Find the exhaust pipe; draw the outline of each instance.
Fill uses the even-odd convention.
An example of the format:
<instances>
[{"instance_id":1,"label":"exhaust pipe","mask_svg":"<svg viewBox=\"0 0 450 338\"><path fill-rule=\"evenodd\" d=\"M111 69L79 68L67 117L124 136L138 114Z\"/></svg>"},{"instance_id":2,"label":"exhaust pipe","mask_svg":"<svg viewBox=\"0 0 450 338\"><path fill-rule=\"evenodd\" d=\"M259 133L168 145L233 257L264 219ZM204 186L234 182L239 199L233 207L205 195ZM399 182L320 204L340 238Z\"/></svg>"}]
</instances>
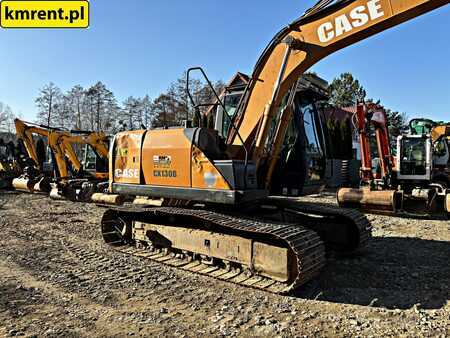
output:
<instances>
[{"instance_id":1,"label":"exhaust pipe","mask_svg":"<svg viewBox=\"0 0 450 338\"><path fill-rule=\"evenodd\" d=\"M349 208L354 208L379 213L395 213L398 211L403 209L403 192L393 190L373 191L366 189L340 188L337 193L337 199L340 207Z\"/></svg>"},{"instance_id":2,"label":"exhaust pipe","mask_svg":"<svg viewBox=\"0 0 450 338\"><path fill-rule=\"evenodd\" d=\"M125 196L113 194L95 193L92 196L92 202L100 204L109 205L113 205L117 206L122 205L125 201Z\"/></svg>"}]
</instances>

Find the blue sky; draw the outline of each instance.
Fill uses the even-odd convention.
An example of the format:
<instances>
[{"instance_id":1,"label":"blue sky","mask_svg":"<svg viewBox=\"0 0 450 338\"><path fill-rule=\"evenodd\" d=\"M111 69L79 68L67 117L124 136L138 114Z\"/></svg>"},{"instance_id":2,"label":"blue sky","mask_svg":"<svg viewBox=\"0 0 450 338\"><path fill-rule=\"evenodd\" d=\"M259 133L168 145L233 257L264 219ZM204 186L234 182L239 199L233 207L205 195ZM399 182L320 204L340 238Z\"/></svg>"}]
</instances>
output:
<instances>
[{"instance_id":1,"label":"blue sky","mask_svg":"<svg viewBox=\"0 0 450 338\"><path fill-rule=\"evenodd\" d=\"M33 102L40 87L52 80L65 91L77 84L87 87L99 80L104 82L121 101L130 95L155 97L190 66L203 65L212 79L226 81L237 71L250 73L260 53L278 30L301 15L314 1L285 0L281 1L232 0L224 1L198 0L194 1L128 0L91 0L91 27L87 30L0 30L1 55L0 88L0 101L8 104L27 119L33 120L37 110ZM350 71L361 81L370 96L382 100L387 107L406 112L410 118L419 116L450 120L450 5L442 8L340 51L317 64L313 70L329 81L342 72Z\"/></svg>"}]
</instances>

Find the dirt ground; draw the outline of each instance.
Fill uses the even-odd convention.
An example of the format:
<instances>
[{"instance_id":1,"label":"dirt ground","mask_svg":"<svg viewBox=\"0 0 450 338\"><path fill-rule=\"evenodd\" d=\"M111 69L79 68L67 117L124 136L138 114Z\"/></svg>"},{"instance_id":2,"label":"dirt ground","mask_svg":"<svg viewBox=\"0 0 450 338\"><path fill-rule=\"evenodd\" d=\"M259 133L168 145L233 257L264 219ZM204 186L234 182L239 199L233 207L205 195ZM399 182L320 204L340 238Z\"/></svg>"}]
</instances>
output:
<instances>
[{"instance_id":1,"label":"dirt ground","mask_svg":"<svg viewBox=\"0 0 450 338\"><path fill-rule=\"evenodd\" d=\"M188 273L137 258L129 257L113 251L102 243L99 228L99 221L103 210L92 205L50 200L44 196L0 192L0 336L50 337L55 336L75 337L148 336L194 337L203 336L302 336L363 337L394 336L415 337L422 336L445 337L450 335L450 223L446 221L417 220L368 215L374 226L374 237L366 250L358 257L330 259L320 278L311 282L290 297L271 294ZM309 200L333 203L332 196L320 196Z\"/></svg>"}]
</instances>

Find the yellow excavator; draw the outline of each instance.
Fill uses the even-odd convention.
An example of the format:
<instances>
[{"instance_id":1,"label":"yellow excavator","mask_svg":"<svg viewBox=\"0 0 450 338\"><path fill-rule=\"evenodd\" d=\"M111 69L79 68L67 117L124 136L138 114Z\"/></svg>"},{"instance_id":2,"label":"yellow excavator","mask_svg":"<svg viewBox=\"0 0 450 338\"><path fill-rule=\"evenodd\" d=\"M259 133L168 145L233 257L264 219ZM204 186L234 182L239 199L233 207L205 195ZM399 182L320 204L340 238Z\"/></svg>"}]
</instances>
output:
<instances>
[{"instance_id":1,"label":"yellow excavator","mask_svg":"<svg viewBox=\"0 0 450 338\"><path fill-rule=\"evenodd\" d=\"M74 174L70 178L66 176L60 176L50 193L50 197L54 199L69 199L75 201L86 202L90 202L92 194L107 188L108 173L109 139L103 132L75 131L68 133L59 133L50 135L50 142L55 150L56 158L60 158L65 155L71 164ZM80 161L77 155L74 151L73 145L77 145L84 146L84 162ZM66 164L59 160L57 162L61 172L69 172Z\"/></svg>"},{"instance_id":2,"label":"yellow excavator","mask_svg":"<svg viewBox=\"0 0 450 338\"><path fill-rule=\"evenodd\" d=\"M51 132L49 128L26 122L19 119L15 119L16 136L20 146L25 149L26 157L22 159L23 167L23 174L12 182L13 186L16 190L20 190L32 192L39 192L48 193L51 189L50 183L53 176L53 171L48 164L46 149L45 140L49 140ZM34 136L37 136L37 140L35 140Z\"/></svg>"},{"instance_id":3,"label":"yellow excavator","mask_svg":"<svg viewBox=\"0 0 450 338\"><path fill-rule=\"evenodd\" d=\"M108 137L103 133L83 131L68 131L35 124L16 119L15 123L18 140L23 143L29 158L29 164L24 170L24 174L13 181L13 188L33 192L50 192L50 196L56 199L65 198L80 201L90 201L90 197L96 190L101 188L101 183L107 180L108 174L107 162L109 154L108 150L109 142ZM48 153L33 139L34 134L40 136L46 140L49 149ZM80 162L74 145L85 146L85 163Z\"/></svg>"},{"instance_id":4,"label":"yellow excavator","mask_svg":"<svg viewBox=\"0 0 450 338\"><path fill-rule=\"evenodd\" d=\"M226 105L212 89L222 111L230 126L228 133L223 137L215 130L204 128L180 128L121 132L116 134L110 148L109 167L109 194L97 194L94 199L98 203L121 203L124 197L148 198L148 205L134 205L110 206L103 216L101 225L104 241L124 253L146 258L189 271L276 293L287 293L316 277L325 265L326 251L349 254L363 248L371 238L371 225L362 213L349 209L342 209L301 202L295 199L269 195L273 176L283 176L284 172L275 170L290 122L295 114L303 116L306 110L298 111L296 105L297 86L300 76L315 63L333 53L368 37L447 4L449 0L362 0L350 1L321 1L299 18L276 34L261 56L232 116L228 114ZM307 159L310 144L303 138L303 154L297 154L306 176L310 169ZM188 81L192 72L199 71L209 81L201 68L192 68L187 71ZM187 93L196 108L205 105L194 101L188 86Z\"/></svg>"}]
</instances>

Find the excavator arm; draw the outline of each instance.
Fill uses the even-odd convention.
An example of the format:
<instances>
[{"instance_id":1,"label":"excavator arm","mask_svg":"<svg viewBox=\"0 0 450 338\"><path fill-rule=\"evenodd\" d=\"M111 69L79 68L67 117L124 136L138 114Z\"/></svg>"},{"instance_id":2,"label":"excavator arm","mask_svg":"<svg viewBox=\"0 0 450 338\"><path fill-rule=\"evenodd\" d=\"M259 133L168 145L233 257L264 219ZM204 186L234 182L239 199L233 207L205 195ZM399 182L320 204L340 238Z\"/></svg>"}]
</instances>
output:
<instances>
[{"instance_id":1,"label":"excavator arm","mask_svg":"<svg viewBox=\"0 0 450 338\"><path fill-rule=\"evenodd\" d=\"M50 132L49 130L37 126L31 125L26 124L25 122L15 118L14 124L15 123L16 134L17 138L23 142L28 155L35 163L36 167L38 165L39 161L35 145L33 139L33 134L39 135L48 139Z\"/></svg>"},{"instance_id":2,"label":"excavator arm","mask_svg":"<svg viewBox=\"0 0 450 338\"><path fill-rule=\"evenodd\" d=\"M355 116L355 124L358 131L361 153L361 179L366 183L372 183L376 179L383 179L384 183L388 183L392 175L392 169L395 162L391 154L390 145L390 140L388 128L388 123L386 113L383 108L375 104L358 103ZM370 144L370 125L374 125L378 155L380 160L381 176L374 177L372 170L372 160Z\"/></svg>"},{"instance_id":3,"label":"excavator arm","mask_svg":"<svg viewBox=\"0 0 450 338\"><path fill-rule=\"evenodd\" d=\"M75 134L71 133L70 135L65 133L58 136L55 142L60 148L63 153L67 156L69 160L73 165L76 170L79 171L82 169L82 164L78 157L73 149L72 144L89 145L95 151L97 155L104 159L108 159L109 155L109 151L108 140L107 136L101 132L90 132L85 134ZM98 174L102 176L101 178L105 178L108 176L105 174Z\"/></svg>"},{"instance_id":4,"label":"excavator arm","mask_svg":"<svg viewBox=\"0 0 450 338\"><path fill-rule=\"evenodd\" d=\"M282 101L291 88L295 92L295 84L298 78L308 69L320 60L333 53L392 27L431 11L450 2L447 0L364 0L348 1L343 0L335 2L321 1L308 11L300 18L279 32L273 39L263 53L256 65L246 94L241 103L236 122L237 126L237 132L231 133L228 144L241 145L243 140L245 146L249 149L253 159L258 164L263 158L268 158L271 162L269 167L273 168L282 144L278 139L283 139L290 119L285 117L276 119L278 125L275 140L268 141L269 131ZM272 170L268 170L266 180L270 182ZM268 142L273 146L268 150L264 150ZM285 113L292 115L292 110L288 107Z\"/></svg>"},{"instance_id":5,"label":"excavator arm","mask_svg":"<svg viewBox=\"0 0 450 338\"><path fill-rule=\"evenodd\" d=\"M39 161L33 137L34 134L47 138L48 144L55 157L57 168L60 178L65 178L69 177L69 172L66 160L66 156L73 165L76 170L81 170L81 164L79 161L71 144L61 144L60 140L63 137L70 137L70 133L63 131L27 123L16 118L15 123L17 138L23 141L24 145L29 156L35 163L36 167L38 165Z\"/></svg>"}]
</instances>

